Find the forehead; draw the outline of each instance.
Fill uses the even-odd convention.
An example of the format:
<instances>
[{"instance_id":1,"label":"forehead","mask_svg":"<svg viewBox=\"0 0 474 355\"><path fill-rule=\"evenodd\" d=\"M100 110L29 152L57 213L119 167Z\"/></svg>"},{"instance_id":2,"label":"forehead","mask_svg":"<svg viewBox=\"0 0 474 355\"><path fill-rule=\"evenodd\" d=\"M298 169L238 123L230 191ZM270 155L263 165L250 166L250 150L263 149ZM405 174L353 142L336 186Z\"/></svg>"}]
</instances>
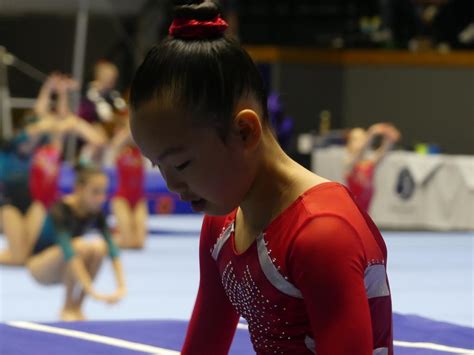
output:
<instances>
[{"instance_id":1,"label":"forehead","mask_svg":"<svg viewBox=\"0 0 474 355\"><path fill-rule=\"evenodd\" d=\"M131 122L131 130L135 142L146 156L153 157L158 154L164 149L176 146L186 146L195 141L195 137L199 134L201 130L193 124L190 115L178 108L160 106L156 100L152 100L140 106L140 108L132 113Z\"/></svg>"},{"instance_id":2,"label":"forehead","mask_svg":"<svg viewBox=\"0 0 474 355\"><path fill-rule=\"evenodd\" d=\"M108 183L108 177L104 174L95 174L89 178L86 185L103 185Z\"/></svg>"},{"instance_id":3,"label":"forehead","mask_svg":"<svg viewBox=\"0 0 474 355\"><path fill-rule=\"evenodd\" d=\"M96 69L97 73L106 74L114 74L118 72L118 69L112 64L99 64Z\"/></svg>"}]
</instances>

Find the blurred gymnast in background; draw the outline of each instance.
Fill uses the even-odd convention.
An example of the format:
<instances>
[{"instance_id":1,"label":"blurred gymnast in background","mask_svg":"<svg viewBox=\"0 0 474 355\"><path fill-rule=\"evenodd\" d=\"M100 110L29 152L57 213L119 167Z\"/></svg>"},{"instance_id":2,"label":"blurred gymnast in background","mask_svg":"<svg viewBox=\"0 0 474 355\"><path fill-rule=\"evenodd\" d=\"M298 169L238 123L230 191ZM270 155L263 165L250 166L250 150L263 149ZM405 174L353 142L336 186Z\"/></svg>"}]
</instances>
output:
<instances>
[{"instance_id":1,"label":"blurred gymnast in background","mask_svg":"<svg viewBox=\"0 0 474 355\"><path fill-rule=\"evenodd\" d=\"M144 181L145 177L144 166L144 159L139 149L132 140L128 119L126 123L113 138L109 147L109 155L108 159L114 162L117 170L118 184L116 192L112 200L111 207L117 222L117 230L116 241L120 248L135 249L140 249L144 248L147 231L148 208L145 196Z\"/></svg>"},{"instance_id":2,"label":"blurred gymnast in background","mask_svg":"<svg viewBox=\"0 0 474 355\"><path fill-rule=\"evenodd\" d=\"M81 309L86 296L89 296L95 300L113 304L122 299L126 293L125 280L119 256L119 251L112 239L102 208L106 200L106 193L108 186L108 180L106 176L101 170L91 167L79 167L76 173L76 180L73 193L64 197L52 206L40 230L33 240L31 251L26 264L33 278L42 285L52 285L64 283L65 289L65 299L60 318L65 321L76 321L85 319ZM96 291L93 284L94 279L98 272L106 253L111 257L117 286L116 291L109 294L103 294ZM103 238L91 240L84 238L85 233L95 227L100 233Z\"/></svg>"},{"instance_id":3,"label":"blurred gymnast in background","mask_svg":"<svg viewBox=\"0 0 474 355\"><path fill-rule=\"evenodd\" d=\"M23 265L31 250L33 241L42 225L48 209L59 198L59 175L63 146L66 135L73 135L78 136L91 145L99 147L105 143L105 137L93 129L91 125L72 114L69 108L68 95L69 91L78 89L76 82L66 76L59 74L51 74L41 88L32 114L23 130L7 143L0 157L0 185L2 185L2 223L7 240L8 248L0 253L0 263L10 265Z\"/></svg>"},{"instance_id":4,"label":"blurred gymnast in background","mask_svg":"<svg viewBox=\"0 0 474 355\"><path fill-rule=\"evenodd\" d=\"M371 126L367 131L362 128L353 128L349 133L347 144L347 157L345 163L345 176L347 186L354 196L360 207L367 211L369 210L374 192L374 177L375 171L378 165L397 141L399 141L401 136L399 131L393 125L386 123L381 123ZM381 141L377 149L372 150L373 145L377 140Z\"/></svg>"}]
</instances>

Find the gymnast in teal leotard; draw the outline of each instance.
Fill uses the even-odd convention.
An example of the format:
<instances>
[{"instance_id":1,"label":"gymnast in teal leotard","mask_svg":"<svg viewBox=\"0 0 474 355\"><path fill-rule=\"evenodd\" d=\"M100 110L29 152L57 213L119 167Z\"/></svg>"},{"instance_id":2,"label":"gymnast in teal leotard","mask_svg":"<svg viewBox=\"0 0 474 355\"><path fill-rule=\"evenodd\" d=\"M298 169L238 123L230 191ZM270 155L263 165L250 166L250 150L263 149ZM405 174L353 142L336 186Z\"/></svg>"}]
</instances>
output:
<instances>
[{"instance_id":1,"label":"gymnast in teal leotard","mask_svg":"<svg viewBox=\"0 0 474 355\"><path fill-rule=\"evenodd\" d=\"M117 247L113 241L108 227L107 227L105 215L101 212L97 213L92 213L82 216L78 215L66 200L61 200L53 205L46 218L43 227L33 250L32 254L36 255L55 245L59 245L66 261L70 260L75 254L72 244L76 238L80 238L92 229L97 229L102 236L107 246L109 256L114 260L119 254Z\"/></svg>"},{"instance_id":2,"label":"gymnast in teal leotard","mask_svg":"<svg viewBox=\"0 0 474 355\"><path fill-rule=\"evenodd\" d=\"M102 207L105 201L108 183L107 178L102 171L91 167L78 169L75 187L73 193L64 197L52 207L34 244L26 264L33 278L41 284L48 285L64 283L66 291L65 299L61 314L61 319L66 321L75 320L83 320L82 305L86 295L96 300L112 304L123 298L126 292L126 287L118 250L111 236ZM97 292L93 284L94 279L106 254L111 258L117 285L116 291L110 294L104 294ZM91 239L83 236L88 232L95 229L100 232L101 238Z\"/></svg>"}]
</instances>

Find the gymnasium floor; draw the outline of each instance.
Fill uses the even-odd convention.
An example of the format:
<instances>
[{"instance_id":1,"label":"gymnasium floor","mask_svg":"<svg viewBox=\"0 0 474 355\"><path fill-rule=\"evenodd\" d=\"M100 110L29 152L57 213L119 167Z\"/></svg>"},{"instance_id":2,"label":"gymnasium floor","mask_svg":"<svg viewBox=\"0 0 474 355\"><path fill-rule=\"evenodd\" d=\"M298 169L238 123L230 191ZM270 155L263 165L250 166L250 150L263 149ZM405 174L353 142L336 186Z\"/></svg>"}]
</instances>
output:
<instances>
[{"instance_id":1,"label":"gymnasium floor","mask_svg":"<svg viewBox=\"0 0 474 355\"><path fill-rule=\"evenodd\" d=\"M201 221L200 216L173 216L168 217L154 217L150 222L151 234L145 251L123 251L122 256L128 283L129 294L123 302L115 306L109 306L90 301L86 302L85 313L90 321L78 323L56 323L63 296L61 287L39 287L22 268L0 267L0 323L0 355L107 354L178 354L183 339L198 285L198 233ZM393 299L396 354L474 354L474 274L473 270L474 233L392 232L383 232L389 250L388 269ZM245 324L240 324L231 354L253 354ZM101 291L113 290L113 281L110 263L106 262L97 280L97 288ZM0 236L0 247L4 246L4 238Z\"/></svg>"}]
</instances>

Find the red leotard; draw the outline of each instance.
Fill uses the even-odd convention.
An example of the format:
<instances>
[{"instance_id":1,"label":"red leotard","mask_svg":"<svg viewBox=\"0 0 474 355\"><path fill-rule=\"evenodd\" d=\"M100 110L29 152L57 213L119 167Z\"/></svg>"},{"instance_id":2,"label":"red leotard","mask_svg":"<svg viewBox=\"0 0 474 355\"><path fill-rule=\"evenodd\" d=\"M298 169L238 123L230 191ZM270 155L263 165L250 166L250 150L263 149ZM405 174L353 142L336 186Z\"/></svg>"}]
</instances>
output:
<instances>
[{"instance_id":1,"label":"red leotard","mask_svg":"<svg viewBox=\"0 0 474 355\"><path fill-rule=\"evenodd\" d=\"M393 354L391 300L386 271L387 252L382 236L368 215L358 208L347 189L338 183L330 182L321 184L309 190L278 216L245 252L238 254L234 246L234 227L236 212L224 217L205 217L200 240L200 284L197 298L182 353L186 355L227 354L240 316L247 320L253 345L257 354L285 354L352 355Z\"/></svg>"},{"instance_id":2,"label":"red leotard","mask_svg":"<svg viewBox=\"0 0 474 355\"><path fill-rule=\"evenodd\" d=\"M350 174L346 177L347 185L350 191L351 191L359 205L362 208L366 211L369 211L370 205L374 192L374 181L375 163L368 161L366 162L362 162L354 166Z\"/></svg>"},{"instance_id":3,"label":"red leotard","mask_svg":"<svg viewBox=\"0 0 474 355\"><path fill-rule=\"evenodd\" d=\"M51 207L57 200L59 195L58 185L60 166L61 153L57 147L51 144L48 144L37 149L33 157L32 161L30 179L30 189L33 200L39 201L47 208Z\"/></svg>"},{"instance_id":4,"label":"red leotard","mask_svg":"<svg viewBox=\"0 0 474 355\"><path fill-rule=\"evenodd\" d=\"M144 198L144 174L143 159L140 150L134 146L125 147L120 154L117 161L118 185L117 191L114 197L120 197L126 199L132 208L142 199Z\"/></svg>"}]
</instances>

